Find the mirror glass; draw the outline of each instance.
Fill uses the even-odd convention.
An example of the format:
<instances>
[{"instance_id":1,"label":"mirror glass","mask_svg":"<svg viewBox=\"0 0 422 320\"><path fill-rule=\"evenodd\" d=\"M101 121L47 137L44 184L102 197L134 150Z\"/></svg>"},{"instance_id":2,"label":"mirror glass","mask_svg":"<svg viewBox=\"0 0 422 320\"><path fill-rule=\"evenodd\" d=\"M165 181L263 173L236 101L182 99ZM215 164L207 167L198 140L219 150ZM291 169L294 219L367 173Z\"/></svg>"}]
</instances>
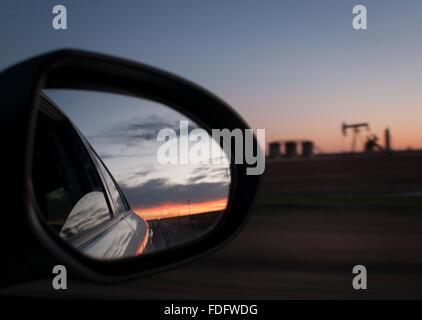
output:
<instances>
[{"instance_id":1,"label":"mirror glass","mask_svg":"<svg viewBox=\"0 0 422 320\"><path fill-rule=\"evenodd\" d=\"M40 214L47 224L57 235L84 254L97 259L116 259L154 252L192 241L212 230L224 214L227 205L231 179L230 165L218 142L214 141L208 133L192 120L167 106L147 100L115 94L78 90L46 89L41 93L33 152L32 175L33 190Z\"/></svg>"}]
</instances>

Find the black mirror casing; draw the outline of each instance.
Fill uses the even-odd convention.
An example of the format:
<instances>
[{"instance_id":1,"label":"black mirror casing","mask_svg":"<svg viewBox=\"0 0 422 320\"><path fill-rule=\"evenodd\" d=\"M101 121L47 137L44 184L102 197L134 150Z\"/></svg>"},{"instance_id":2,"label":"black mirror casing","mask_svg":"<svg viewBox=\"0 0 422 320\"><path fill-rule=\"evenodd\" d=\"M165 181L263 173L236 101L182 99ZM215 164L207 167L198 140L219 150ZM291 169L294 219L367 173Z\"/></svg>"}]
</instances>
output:
<instances>
[{"instance_id":1,"label":"black mirror casing","mask_svg":"<svg viewBox=\"0 0 422 320\"><path fill-rule=\"evenodd\" d=\"M128 95L147 99L165 104L188 116L210 133L212 129L249 129L247 125L228 105L212 94L190 82L168 73L151 67L103 55L72 50L63 50L35 57L12 67L0 74L0 87L2 102L0 121L0 131L2 135L4 151L2 159L4 174L2 193L3 212L1 220L0 245L3 257L1 266L0 285L24 281L50 275L54 265L61 264L66 265L69 276L76 275L103 282L115 281L153 273L180 265L206 255L222 247L238 234L246 222L258 190L260 175L246 175L247 164L235 164L231 161L232 181L226 213L216 228L196 241L161 252L115 261L100 261L84 256L53 234L39 217L32 187L31 174L32 148L36 123L37 105L42 88L84 89Z\"/></svg>"}]
</instances>

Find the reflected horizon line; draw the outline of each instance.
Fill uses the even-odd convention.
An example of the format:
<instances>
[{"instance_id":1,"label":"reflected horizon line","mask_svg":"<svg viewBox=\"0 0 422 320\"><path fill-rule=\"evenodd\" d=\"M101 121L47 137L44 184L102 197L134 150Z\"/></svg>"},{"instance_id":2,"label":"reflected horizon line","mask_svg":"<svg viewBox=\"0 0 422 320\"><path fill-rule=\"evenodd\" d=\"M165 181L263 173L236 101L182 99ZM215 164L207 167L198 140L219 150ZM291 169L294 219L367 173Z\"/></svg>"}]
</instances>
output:
<instances>
[{"instance_id":1,"label":"reflected horizon line","mask_svg":"<svg viewBox=\"0 0 422 320\"><path fill-rule=\"evenodd\" d=\"M138 208L133 210L137 215L146 220L151 220L167 218L186 216L206 213L209 212L213 212L222 211L226 209L228 200L227 198L222 198L216 200L193 203L173 204L169 204L148 208Z\"/></svg>"}]
</instances>

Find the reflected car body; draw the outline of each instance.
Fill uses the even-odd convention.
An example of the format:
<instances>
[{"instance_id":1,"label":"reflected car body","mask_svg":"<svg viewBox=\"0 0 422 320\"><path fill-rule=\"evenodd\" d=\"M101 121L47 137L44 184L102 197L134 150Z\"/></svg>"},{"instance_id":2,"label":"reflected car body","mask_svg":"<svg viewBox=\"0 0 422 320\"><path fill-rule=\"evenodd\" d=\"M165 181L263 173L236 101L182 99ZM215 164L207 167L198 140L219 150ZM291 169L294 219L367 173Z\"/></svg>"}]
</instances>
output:
<instances>
[{"instance_id":1,"label":"reflected car body","mask_svg":"<svg viewBox=\"0 0 422 320\"><path fill-rule=\"evenodd\" d=\"M35 153L38 157L34 156L33 178L36 191L41 190L38 197L40 206L46 203L40 211L46 213L46 222L70 245L86 255L99 259L114 259L138 255L145 249L149 236L148 223L132 211L123 193L103 162L83 135L57 106L45 95L41 93L41 99L38 118L41 124L36 128L36 134L39 138L35 145ZM75 168L75 177L91 175L91 180L95 180L95 188L75 196L75 182L69 182L70 178L65 178L69 171L66 167L57 175L68 183L61 183L50 177L55 175L54 169L48 163L49 158L53 158L56 162L58 157L65 157L65 151L56 152L60 155L54 155L51 147L45 142L49 138L43 131L50 127L49 135L63 145L63 149L69 148L69 154L63 163ZM83 157L73 158L72 154L75 148ZM79 167L73 163L80 161ZM65 206L72 209L65 210Z\"/></svg>"}]
</instances>

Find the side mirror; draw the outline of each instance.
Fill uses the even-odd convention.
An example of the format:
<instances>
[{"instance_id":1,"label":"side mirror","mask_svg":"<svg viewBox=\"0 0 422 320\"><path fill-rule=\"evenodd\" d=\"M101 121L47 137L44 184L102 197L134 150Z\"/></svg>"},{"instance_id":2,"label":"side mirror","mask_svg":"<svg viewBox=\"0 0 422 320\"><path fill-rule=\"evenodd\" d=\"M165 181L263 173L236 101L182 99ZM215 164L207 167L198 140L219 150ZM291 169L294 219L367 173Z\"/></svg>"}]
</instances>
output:
<instances>
[{"instance_id":1,"label":"side mirror","mask_svg":"<svg viewBox=\"0 0 422 320\"><path fill-rule=\"evenodd\" d=\"M254 135L250 134L238 143L233 132L250 133L248 126L228 105L207 91L181 78L148 66L106 56L79 51L63 50L39 56L14 66L0 74L0 86L2 101L0 130L4 139L3 167L7 172L4 178L2 195L3 211L2 223L4 232L0 233L3 260L0 284L6 284L49 275L54 265L63 264L76 275L102 282L108 282L149 274L177 266L210 253L225 245L238 234L248 217L258 189L260 174L250 174L249 168L257 165L238 160L248 147L258 161L264 161L264 156ZM215 164L211 159L215 154L204 152L193 162L173 163L162 167L158 165L160 154L171 163L173 156L169 150L162 152L156 138L162 132L161 143L180 145L182 136L195 131L204 139L208 134L211 142L205 146L197 143L197 150L218 150L219 175L212 176L210 168ZM113 124L132 124L133 135L126 135ZM95 132L106 133L108 144L95 141ZM125 161L123 153L130 150L137 161ZM179 150L177 158L188 158L189 148ZM175 136L165 135L166 130L174 129ZM142 117L157 120L153 123L142 121ZM174 121L187 126L173 127ZM116 161L106 161L111 154ZM216 138L213 131L217 131L221 134Z\"/></svg>"}]
</instances>

